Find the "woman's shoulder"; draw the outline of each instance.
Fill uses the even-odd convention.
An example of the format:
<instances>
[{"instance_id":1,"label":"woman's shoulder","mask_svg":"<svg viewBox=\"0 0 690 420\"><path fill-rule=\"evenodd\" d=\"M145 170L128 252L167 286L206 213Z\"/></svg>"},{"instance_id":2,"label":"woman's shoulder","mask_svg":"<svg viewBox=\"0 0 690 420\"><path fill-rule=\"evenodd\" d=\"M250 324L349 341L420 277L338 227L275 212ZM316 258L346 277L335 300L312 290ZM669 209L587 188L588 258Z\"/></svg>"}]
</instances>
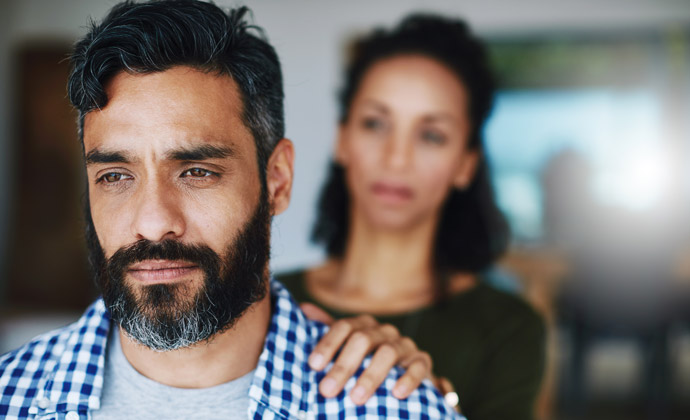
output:
<instances>
[{"instance_id":1,"label":"woman's shoulder","mask_svg":"<svg viewBox=\"0 0 690 420\"><path fill-rule=\"evenodd\" d=\"M310 301L308 293L306 289L306 279L307 269L303 268L276 273L274 274L274 278L286 287L289 292L291 293L295 300L299 302Z\"/></svg>"},{"instance_id":2,"label":"woman's shoulder","mask_svg":"<svg viewBox=\"0 0 690 420\"><path fill-rule=\"evenodd\" d=\"M307 268L300 268L274 273L273 277L285 285L288 283L300 282L300 283L304 282L307 272Z\"/></svg>"},{"instance_id":3,"label":"woman's shoulder","mask_svg":"<svg viewBox=\"0 0 690 420\"><path fill-rule=\"evenodd\" d=\"M522 333L529 332L538 335L543 335L545 331L545 322L542 316L521 296L517 294L500 290L481 281L472 291L463 296L451 300L452 309L466 313L471 313L471 317L475 319L478 326L496 331L496 329L505 333L518 330Z\"/></svg>"}]
</instances>

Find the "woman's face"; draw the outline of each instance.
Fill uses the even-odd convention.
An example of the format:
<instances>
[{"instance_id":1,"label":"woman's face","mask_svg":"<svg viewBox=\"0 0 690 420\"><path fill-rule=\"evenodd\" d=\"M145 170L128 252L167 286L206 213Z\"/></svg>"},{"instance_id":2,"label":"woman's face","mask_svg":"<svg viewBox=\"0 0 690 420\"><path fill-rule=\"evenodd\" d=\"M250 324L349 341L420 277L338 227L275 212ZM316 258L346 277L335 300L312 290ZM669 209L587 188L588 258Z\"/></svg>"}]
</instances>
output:
<instances>
[{"instance_id":1,"label":"woman's face","mask_svg":"<svg viewBox=\"0 0 690 420\"><path fill-rule=\"evenodd\" d=\"M363 216L371 226L387 229L408 229L425 222L435 221L443 203L452 188L465 188L471 180L478 158L477 152L468 150L468 137L471 129L468 111L468 97L464 85L451 71L434 59L419 55L406 55L384 59L373 65L365 75L351 105L348 119L340 128L335 159L346 168L346 180L356 217Z\"/></svg>"}]
</instances>

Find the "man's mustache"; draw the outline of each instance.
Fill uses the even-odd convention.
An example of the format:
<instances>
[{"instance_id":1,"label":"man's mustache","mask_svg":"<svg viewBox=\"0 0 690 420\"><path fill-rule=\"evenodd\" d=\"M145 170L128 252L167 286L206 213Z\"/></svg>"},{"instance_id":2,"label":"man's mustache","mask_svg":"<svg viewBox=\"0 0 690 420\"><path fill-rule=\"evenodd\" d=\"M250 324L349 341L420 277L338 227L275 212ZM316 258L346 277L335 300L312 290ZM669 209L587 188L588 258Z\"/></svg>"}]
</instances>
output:
<instances>
[{"instance_id":1,"label":"man's mustache","mask_svg":"<svg viewBox=\"0 0 690 420\"><path fill-rule=\"evenodd\" d=\"M107 266L110 276L116 278L125 271L133 264L148 260L181 260L192 264L197 265L206 271L217 271L221 265L222 259L220 255L207 246L202 244L186 244L179 241L169 239L158 242L154 242L146 239L142 239L128 246L118 249L108 260Z\"/></svg>"}]
</instances>

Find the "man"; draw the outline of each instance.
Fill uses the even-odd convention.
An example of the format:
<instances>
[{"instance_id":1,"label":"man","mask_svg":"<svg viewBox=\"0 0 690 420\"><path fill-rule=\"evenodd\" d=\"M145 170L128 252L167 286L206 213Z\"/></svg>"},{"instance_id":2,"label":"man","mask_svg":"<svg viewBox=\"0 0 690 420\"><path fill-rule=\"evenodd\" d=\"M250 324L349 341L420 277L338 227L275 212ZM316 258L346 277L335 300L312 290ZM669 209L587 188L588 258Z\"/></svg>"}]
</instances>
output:
<instances>
[{"instance_id":1,"label":"man","mask_svg":"<svg viewBox=\"0 0 690 420\"><path fill-rule=\"evenodd\" d=\"M246 7L226 13L209 3L170 0L138 4L119 4L76 45L69 85L70 99L79 112L79 132L85 158L88 186L86 217L88 246L96 280L103 294L74 325L40 336L25 346L0 358L0 415L4 418L93 418L282 418L378 416L383 417L450 417L455 416L427 381L404 401L389 396L400 371L391 371L373 399L357 407L348 396L357 378L350 379L344 392L328 400L318 394L318 383L325 373L309 369L307 357L327 327L307 320L280 284L268 281L270 219L288 206L293 173L293 146L284 138L281 75L278 59L272 47L244 22Z\"/></svg>"}]
</instances>

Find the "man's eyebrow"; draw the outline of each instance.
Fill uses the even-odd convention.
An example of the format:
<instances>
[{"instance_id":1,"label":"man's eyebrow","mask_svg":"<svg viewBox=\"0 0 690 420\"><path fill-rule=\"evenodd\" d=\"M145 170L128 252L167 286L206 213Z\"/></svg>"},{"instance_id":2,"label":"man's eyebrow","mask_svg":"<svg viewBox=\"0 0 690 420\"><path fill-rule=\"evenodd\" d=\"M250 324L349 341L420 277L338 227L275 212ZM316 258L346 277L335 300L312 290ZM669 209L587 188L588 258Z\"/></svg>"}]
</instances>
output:
<instances>
[{"instance_id":1,"label":"man's eyebrow","mask_svg":"<svg viewBox=\"0 0 690 420\"><path fill-rule=\"evenodd\" d=\"M86 165L101 163L131 163L131 159L128 158L125 153L121 152L111 151L102 151L98 149L94 149L87 153L85 159Z\"/></svg>"},{"instance_id":2,"label":"man's eyebrow","mask_svg":"<svg viewBox=\"0 0 690 420\"><path fill-rule=\"evenodd\" d=\"M181 148L167 152L166 155L167 159L183 161L198 161L210 159L219 159L227 157L232 157L236 156L236 151L231 147L225 146L203 145L187 148Z\"/></svg>"}]
</instances>

